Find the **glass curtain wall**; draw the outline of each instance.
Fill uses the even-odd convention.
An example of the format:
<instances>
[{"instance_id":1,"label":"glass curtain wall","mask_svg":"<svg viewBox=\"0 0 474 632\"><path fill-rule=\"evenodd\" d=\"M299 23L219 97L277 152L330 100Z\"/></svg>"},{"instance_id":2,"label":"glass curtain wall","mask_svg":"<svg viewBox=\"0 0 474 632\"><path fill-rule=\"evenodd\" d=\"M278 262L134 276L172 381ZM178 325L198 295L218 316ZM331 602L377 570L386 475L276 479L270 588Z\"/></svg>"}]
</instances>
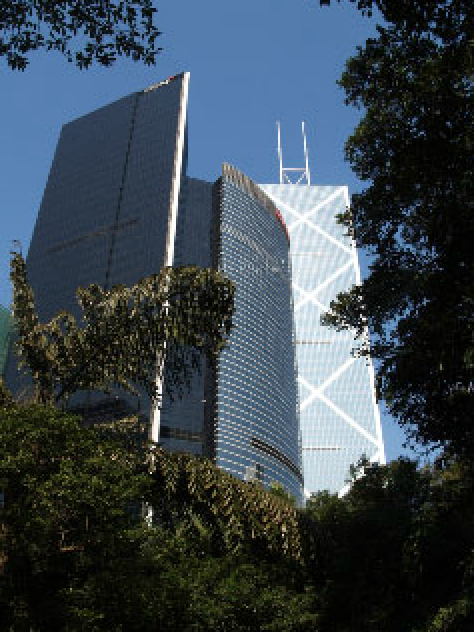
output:
<instances>
[{"instance_id":1,"label":"glass curtain wall","mask_svg":"<svg viewBox=\"0 0 474 632\"><path fill-rule=\"evenodd\" d=\"M215 184L214 197L215 221L220 228L214 245L217 266L236 284L234 327L229 346L221 353L217 369L216 420L216 464L242 479L258 479L267 487L271 481L280 483L300 501L302 493L302 482L299 442L299 421L298 416L289 253L289 240L285 225L276 207L249 178L229 165L224 165L222 178Z\"/></svg>"},{"instance_id":2,"label":"glass curtain wall","mask_svg":"<svg viewBox=\"0 0 474 632\"><path fill-rule=\"evenodd\" d=\"M344 493L348 488L346 484L350 468L363 454L373 461L384 463L385 459L378 405L375 398L373 365L364 359L353 357L354 337L351 331L338 332L320 325L320 318L336 295L360 281L360 272L355 243L346 234L346 229L337 223L336 215L343 212L349 204L348 189L343 186L312 186L287 184L259 186L280 210L288 226L291 242L292 279L295 320L303 464L306 498L313 492L328 490L333 493Z\"/></svg>"}]
</instances>

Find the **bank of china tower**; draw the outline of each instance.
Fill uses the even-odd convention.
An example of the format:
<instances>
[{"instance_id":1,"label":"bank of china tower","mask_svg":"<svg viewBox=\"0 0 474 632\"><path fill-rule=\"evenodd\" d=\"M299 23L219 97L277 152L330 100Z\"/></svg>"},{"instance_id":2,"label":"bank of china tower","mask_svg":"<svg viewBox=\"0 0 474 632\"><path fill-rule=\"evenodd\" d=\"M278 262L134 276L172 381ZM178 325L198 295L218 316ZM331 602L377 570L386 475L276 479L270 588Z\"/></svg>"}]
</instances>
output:
<instances>
[{"instance_id":1,"label":"bank of china tower","mask_svg":"<svg viewBox=\"0 0 474 632\"><path fill-rule=\"evenodd\" d=\"M336 217L350 205L347 186L311 186L307 159L305 169L283 170L280 151L280 184L261 184L260 188L265 192L279 210L289 231L296 340L296 348L304 486L305 497L322 490L343 494L348 490L347 481L351 467L364 455L373 462L386 463L378 404L375 398L374 373L371 361L356 357L351 353L355 344L353 331L336 331L320 324L321 315L329 310L330 303L341 292L360 282L360 271L355 242L346 233L346 229L337 222ZM295 184L294 172L301 172L299 182Z\"/></svg>"}]
</instances>

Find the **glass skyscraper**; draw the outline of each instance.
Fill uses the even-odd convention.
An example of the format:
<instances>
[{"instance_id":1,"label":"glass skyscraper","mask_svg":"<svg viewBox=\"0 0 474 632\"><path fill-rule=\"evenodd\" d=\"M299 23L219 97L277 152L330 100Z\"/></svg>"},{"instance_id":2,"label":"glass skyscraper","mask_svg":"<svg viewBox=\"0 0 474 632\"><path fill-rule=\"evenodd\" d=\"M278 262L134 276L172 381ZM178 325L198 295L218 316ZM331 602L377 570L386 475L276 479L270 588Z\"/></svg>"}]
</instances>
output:
<instances>
[{"instance_id":1,"label":"glass skyscraper","mask_svg":"<svg viewBox=\"0 0 474 632\"><path fill-rule=\"evenodd\" d=\"M214 228L213 253L214 265L236 283L234 325L228 347L223 350L218 361L214 413L216 463L241 478L250 477L259 479L266 485L273 481L280 483L301 502L302 496L302 478L294 343L293 314L291 296L291 271L289 255L289 239L286 227L277 208L252 180L231 166L224 164L222 176L214 186Z\"/></svg>"},{"instance_id":2,"label":"glass skyscraper","mask_svg":"<svg viewBox=\"0 0 474 632\"><path fill-rule=\"evenodd\" d=\"M183 73L112 103L63 126L34 228L26 262L28 280L33 289L40 322L47 322L63 308L79 319L82 314L76 299L76 289L95 283L109 289L116 283L131 285L173 263L178 208L183 203L182 184L186 169L186 120L189 73ZM117 396L107 399L100 393L79 393L70 400L71 407L88 408L88 416L110 414L115 405L117 416L138 403L130 396ZM16 359L10 352L6 370L6 382L17 393L31 385L31 380L18 381Z\"/></svg>"},{"instance_id":3,"label":"glass skyscraper","mask_svg":"<svg viewBox=\"0 0 474 632\"><path fill-rule=\"evenodd\" d=\"M214 184L187 177L187 104L189 73L183 73L119 100L63 126L34 229L26 263L28 280L33 288L40 322L47 322L62 309L80 318L81 312L76 299L76 290L94 283L109 289L117 283L129 286L167 266L194 265L221 268L237 285L236 313L237 329L232 332L230 347L224 351L217 366L212 366L203 358L200 373L193 376L189 393L173 401L164 393L161 408L152 408L145 394L138 398L114 389L110 397L98 392L79 392L69 399L68 409L83 415L88 422L137 415L151 428L152 438L171 451L185 451L212 458L219 466L244 479L253 468L265 485L277 480L300 499L302 484L298 429L297 398L288 242L284 224L272 202L254 183L234 169L224 166L222 177ZM15 394L31 387L31 379L19 379L15 355L10 352L6 369L6 383Z\"/></svg>"},{"instance_id":4,"label":"glass skyscraper","mask_svg":"<svg viewBox=\"0 0 474 632\"><path fill-rule=\"evenodd\" d=\"M345 233L345 228L338 224L335 216L344 211L349 202L347 186L308 186L301 184L263 184L259 187L269 196L284 218L289 229L292 267L292 280L295 321L303 469L305 496L321 490L342 493L346 490L350 466L364 454L372 461L385 462L385 457L378 406L375 399L374 374L371 362L350 355L355 343L352 331L337 332L320 324L320 318L336 295L360 281L360 272L355 244Z\"/></svg>"}]
</instances>

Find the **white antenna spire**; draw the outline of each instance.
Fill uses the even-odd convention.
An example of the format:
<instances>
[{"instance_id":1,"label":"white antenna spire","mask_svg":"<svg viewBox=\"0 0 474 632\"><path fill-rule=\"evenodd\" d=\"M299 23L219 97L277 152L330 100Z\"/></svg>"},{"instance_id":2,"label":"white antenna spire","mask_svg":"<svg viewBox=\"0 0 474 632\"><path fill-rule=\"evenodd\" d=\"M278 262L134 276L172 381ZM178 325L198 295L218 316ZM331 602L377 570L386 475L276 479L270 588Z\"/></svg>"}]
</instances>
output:
<instances>
[{"instance_id":1,"label":"white antenna spire","mask_svg":"<svg viewBox=\"0 0 474 632\"><path fill-rule=\"evenodd\" d=\"M306 138L305 129L305 124L303 120L302 122L302 129L303 141L304 151L305 157L306 169L305 173L308 186L310 186L310 181L309 162L308 155Z\"/></svg>"},{"instance_id":2,"label":"white antenna spire","mask_svg":"<svg viewBox=\"0 0 474 632\"><path fill-rule=\"evenodd\" d=\"M309 163L304 120L302 124L303 145L305 158L305 167L299 168L283 168L281 145L280 128L280 122L277 120L278 140L278 152L280 167L280 184L288 183L291 184L300 184L305 178L307 186L310 186L310 178ZM287 172L295 172L300 174L300 176L296 182L292 182Z\"/></svg>"},{"instance_id":3,"label":"white antenna spire","mask_svg":"<svg viewBox=\"0 0 474 632\"><path fill-rule=\"evenodd\" d=\"M283 184L283 175L282 156L281 148L280 133L280 123L281 122L277 121L278 139L278 151L280 167L280 184Z\"/></svg>"}]
</instances>

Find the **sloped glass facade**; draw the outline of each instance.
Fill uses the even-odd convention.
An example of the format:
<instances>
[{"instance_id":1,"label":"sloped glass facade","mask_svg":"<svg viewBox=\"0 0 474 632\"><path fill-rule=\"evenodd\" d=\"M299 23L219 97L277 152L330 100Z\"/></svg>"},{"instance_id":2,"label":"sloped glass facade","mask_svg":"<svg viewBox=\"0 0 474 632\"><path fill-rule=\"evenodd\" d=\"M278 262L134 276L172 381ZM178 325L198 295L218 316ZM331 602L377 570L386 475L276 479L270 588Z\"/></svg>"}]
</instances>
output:
<instances>
[{"instance_id":1,"label":"sloped glass facade","mask_svg":"<svg viewBox=\"0 0 474 632\"><path fill-rule=\"evenodd\" d=\"M228 165L224 165L222 178L215 184L214 199L215 220L219 227L216 247L217 265L236 285L234 324L228 347L221 353L217 369L217 391L215 405L216 425L216 461L218 465L242 479L250 476L261 480L266 487L272 480L280 483L300 501L302 497L302 482L294 350L289 245L283 222L279 219L275 207L250 179Z\"/></svg>"},{"instance_id":2,"label":"sloped glass facade","mask_svg":"<svg viewBox=\"0 0 474 632\"><path fill-rule=\"evenodd\" d=\"M109 288L118 283L132 285L148 275L158 273L164 264L171 219L184 204L180 189L187 167L186 116L188 75L183 73L143 91L132 94L86 115L63 126L36 221L26 262L28 280L33 289L40 322L47 322L63 308L79 319L81 314L76 297L77 287L86 287L93 283ZM119 417L138 409L138 398L118 393L109 398L100 393L77 393L68 404L91 419L107 416ZM14 393L31 390L31 379L19 379L15 357L10 351L6 369L6 381ZM149 402L143 396L141 413L149 416ZM179 133L185 133L181 149L178 143Z\"/></svg>"},{"instance_id":3,"label":"sloped glass facade","mask_svg":"<svg viewBox=\"0 0 474 632\"><path fill-rule=\"evenodd\" d=\"M364 454L373 461L385 462L384 448L378 407L375 400L373 366L364 359L352 357L354 338L351 331L338 332L320 325L320 318L336 295L360 281L360 273L355 243L345 234L345 228L338 224L335 216L344 211L349 202L347 187L261 184L260 188L270 197L284 218L290 234L293 296L294 304L303 470L306 497L320 490L341 493L345 491L350 466Z\"/></svg>"}]
</instances>

